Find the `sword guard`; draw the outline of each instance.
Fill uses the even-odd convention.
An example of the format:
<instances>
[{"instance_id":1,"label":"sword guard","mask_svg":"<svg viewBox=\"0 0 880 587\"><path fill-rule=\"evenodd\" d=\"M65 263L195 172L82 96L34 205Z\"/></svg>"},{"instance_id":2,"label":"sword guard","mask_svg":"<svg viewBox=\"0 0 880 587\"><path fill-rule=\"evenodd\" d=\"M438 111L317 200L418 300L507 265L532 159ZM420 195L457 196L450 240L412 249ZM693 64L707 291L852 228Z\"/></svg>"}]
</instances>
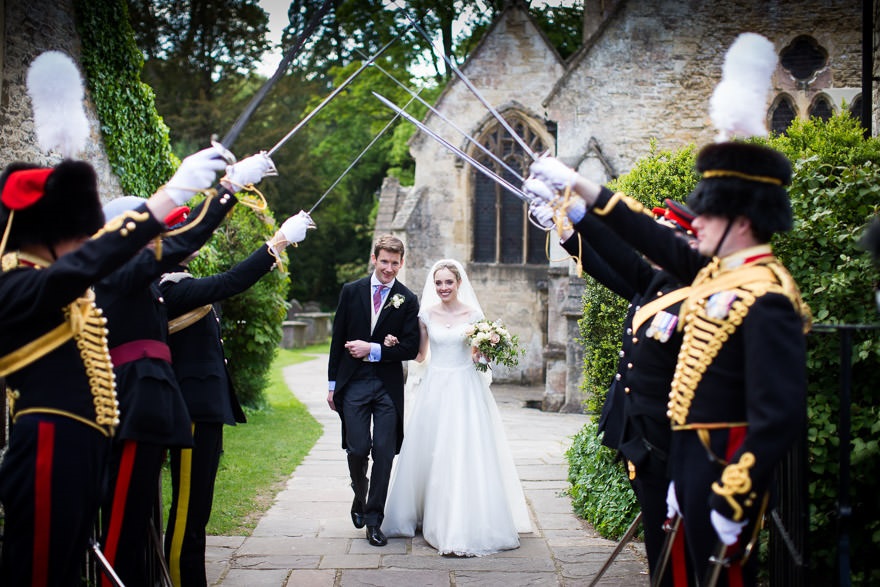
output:
<instances>
[{"instance_id":1,"label":"sword guard","mask_svg":"<svg viewBox=\"0 0 880 587\"><path fill-rule=\"evenodd\" d=\"M211 143L212 147L219 153L222 158L226 161L227 165L231 165L236 164L237 160L234 154L217 140L216 135L212 138Z\"/></svg>"}]
</instances>

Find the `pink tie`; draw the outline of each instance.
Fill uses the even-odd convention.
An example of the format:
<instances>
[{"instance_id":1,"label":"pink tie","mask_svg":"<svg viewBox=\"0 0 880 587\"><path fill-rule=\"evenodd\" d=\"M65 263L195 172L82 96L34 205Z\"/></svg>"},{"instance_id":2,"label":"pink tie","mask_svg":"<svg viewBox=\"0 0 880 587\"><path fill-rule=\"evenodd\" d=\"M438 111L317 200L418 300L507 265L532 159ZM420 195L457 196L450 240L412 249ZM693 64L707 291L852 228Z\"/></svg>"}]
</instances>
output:
<instances>
[{"instance_id":1,"label":"pink tie","mask_svg":"<svg viewBox=\"0 0 880 587\"><path fill-rule=\"evenodd\" d=\"M373 296L373 300L374 312L378 313L380 309L382 301L382 291L387 286L381 285L377 285L379 286L375 286L375 291Z\"/></svg>"}]
</instances>

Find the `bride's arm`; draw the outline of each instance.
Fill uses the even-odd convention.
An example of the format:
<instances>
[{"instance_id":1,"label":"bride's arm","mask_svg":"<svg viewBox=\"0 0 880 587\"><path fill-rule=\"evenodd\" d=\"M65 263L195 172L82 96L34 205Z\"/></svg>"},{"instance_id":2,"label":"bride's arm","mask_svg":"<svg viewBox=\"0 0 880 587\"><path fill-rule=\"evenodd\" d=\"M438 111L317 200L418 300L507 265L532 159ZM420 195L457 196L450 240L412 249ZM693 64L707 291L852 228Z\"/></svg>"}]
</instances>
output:
<instances>
[{"instance_id":1,"label":"bride's arm","mask_svg":"<svg viewBox=\"0 0 880 587\"><path fill-rule=\"evenodd\" d=\"M420 319L419 322L420 333L420 337L419 352L414 360L419 363L423 362L427 354L429 344L426 324Z\"/></svg>"}]
</instances>

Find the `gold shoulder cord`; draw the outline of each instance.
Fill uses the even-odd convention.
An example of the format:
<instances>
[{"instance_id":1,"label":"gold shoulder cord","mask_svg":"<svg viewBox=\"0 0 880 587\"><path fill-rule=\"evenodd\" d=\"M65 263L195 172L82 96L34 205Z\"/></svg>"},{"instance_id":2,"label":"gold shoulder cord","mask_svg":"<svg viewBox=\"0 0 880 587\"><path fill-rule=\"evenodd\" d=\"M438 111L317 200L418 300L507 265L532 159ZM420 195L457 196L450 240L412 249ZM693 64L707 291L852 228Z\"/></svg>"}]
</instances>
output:
<instances>
[{"instance_id":1,"label":"gold shoulder cord","mask_svg":"<svg viewBox=\"0 0 880 587\"><path fill-rule=\"evenodd\" d=\"M169 329L169 334L173 334L182 330L196 323L209 313L211 312L212 307L211 303L190 311L169 321L168 327Z\"/></svg>"},{"instance_id":2,"label":"gold shoulder cord","mask_svg":"<svg viewBox=\"0 0 880 587\"><path fill-rule=\"evenodd\" d=\"M0 358L0 376L4 377L25 367L45 356L71 339L75 340L89 384L95 410L95 421L87 420L68 412L43 408L33 408L15 413L14 403L18 393L7 390L9 409L14 421L20 415L33 412L56 413L79 420L97 429L107 436L112 436L115 428L119 423L119 411L115 388L115 379L107 341L106 319L94 301L94 292L90 289L64 309L65 322L49 332ZM6 265L8 256L4 256L4 268Z\"/></svg>"},{"instance_id":3,"label":"gold shoulder cord","mask_svg":"<svg viewBox=\"0 0 880 587\"><path fill-rule=\"evenodd\" d=\"M557 229L557 235L560 240L564 231L573 228L567 214L567 209L569 205L571 197L571 186L566 186L561 203L556 202L556 206L554 206L554 222ZM583 273L583 269L581 261L583 248L581 235L575 230L578 240L578 256L570 255L557 259L552 259L550 255L550 235L552 229L546 231L545 246L545 255L550 262L562 262L570 259L575 261L577 274L579 278Z\"/></svg>"}]
</instances>

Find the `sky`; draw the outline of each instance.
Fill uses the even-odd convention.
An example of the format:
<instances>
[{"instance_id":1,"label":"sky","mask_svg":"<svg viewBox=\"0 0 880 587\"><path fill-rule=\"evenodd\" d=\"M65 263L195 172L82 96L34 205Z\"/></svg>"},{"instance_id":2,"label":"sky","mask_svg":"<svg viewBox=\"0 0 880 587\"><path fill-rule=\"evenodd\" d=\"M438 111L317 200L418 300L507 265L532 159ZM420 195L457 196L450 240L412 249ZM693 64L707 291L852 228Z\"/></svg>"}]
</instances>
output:
<instances>
[{"instance_id":1,"label":"sky","mask_svg":"<svg viewBox=\"0 0 880 587\"><path fill-rule=\"evenodd\" d=\"M287 12L291 0L259 0L258 4L269 14L269 41L274 45L280 42L283 30L288 23ZM260 74L266 77L272 77L282 58L282 50L269 51L264 57L258 70ZM531 5L538 6L546 4L557 5L571 5L576 0L533 0ZM394 3L389 0L389 4Z\"/></svg>"}]
</instances>

